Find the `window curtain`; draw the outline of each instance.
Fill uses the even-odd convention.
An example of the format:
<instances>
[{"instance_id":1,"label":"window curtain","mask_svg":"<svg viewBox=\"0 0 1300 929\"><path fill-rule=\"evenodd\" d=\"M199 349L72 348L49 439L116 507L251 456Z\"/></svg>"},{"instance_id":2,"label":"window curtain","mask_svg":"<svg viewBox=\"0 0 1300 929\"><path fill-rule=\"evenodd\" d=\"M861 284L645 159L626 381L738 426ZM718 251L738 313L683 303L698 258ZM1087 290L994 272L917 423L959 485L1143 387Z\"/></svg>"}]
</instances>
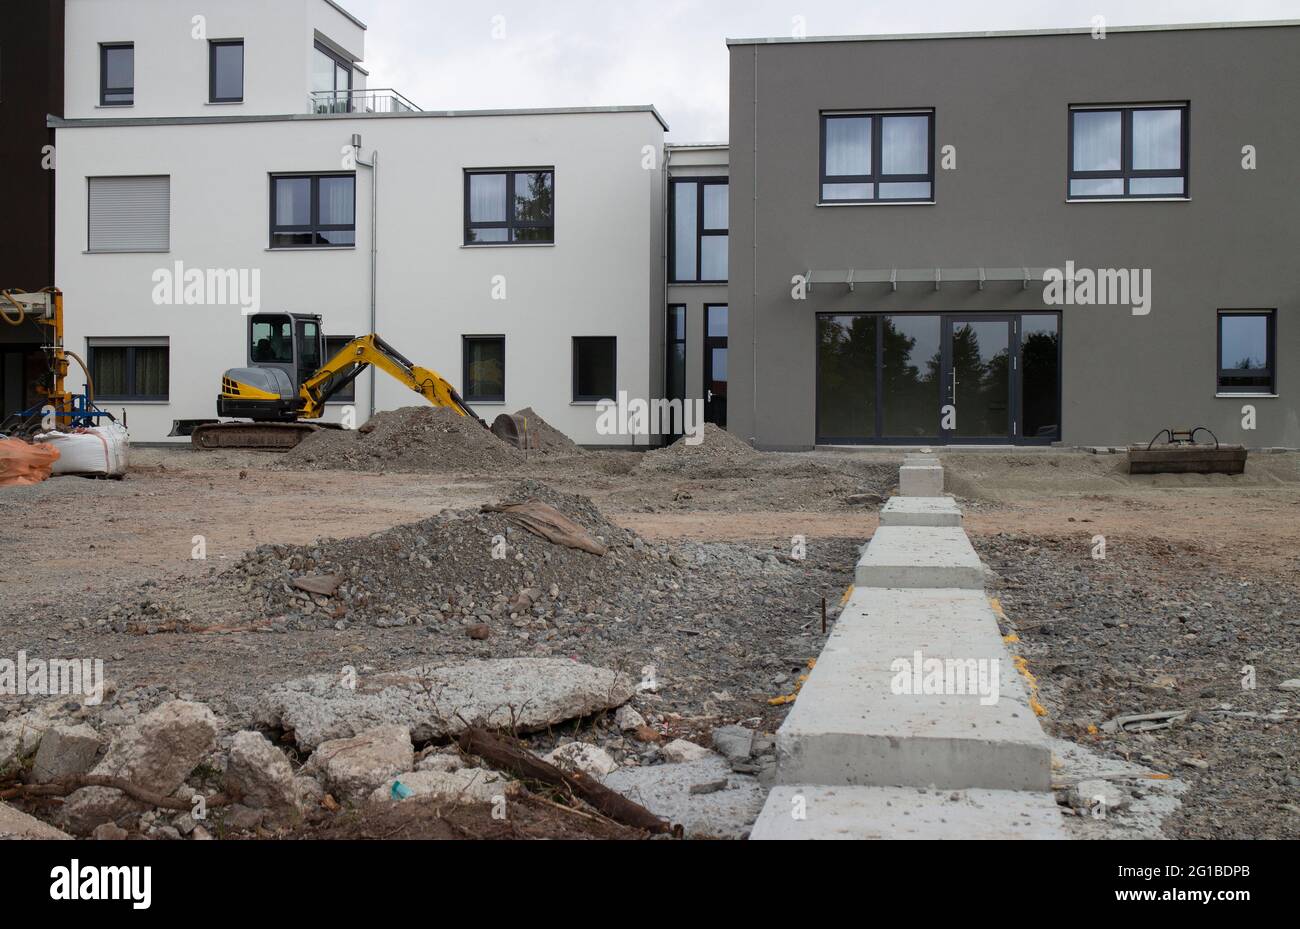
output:
<instances>
[{"instance_id":1,"label":"window curtain","mask_svg":"<svg viewBox=\"0 0 1300 929\"><path fill-rule=\"evenodd\" d=\"M135 349L135 395L149 397L164 397L168 395L169 380L168 373L168 349L160 346L154 347L140 347Z\"/></svg>"},{"instance_id":2,"label":"window curtain","mask_svg":"<svg viewBox=\"0 0 1300 929\"><path fill-rule=\"evenodd\" d=\"M832 118L826 120L826 172L827 176L868 175L872 173L871 154L871 118Z\"/></svg>"},{"instance_id":3,"label":"window curtain","mask_svg":"<svg viewBox=\"0 0 1300 929\"><path fill-rule=\"evenodd\" d=\"M322 225L349 225L354 223L354 182L351 177L339 177L335 178L320 178L320 221Z\"/></svg>"},{"instance_id":4,"label":"window curtain","mask_svg":"<svg viewBox=\"0 0 1300 929\"><path fill-rule=\"evenodd\" d=\"M1122 114L1115 112L1075 112L1074 117L1074 169L1080 171L1119 171L1121 167L1121 126Z\"/></svg>"},{"instance_id":5,"label":"window curtain","mask_svg":"<svg viewBox=\"0 0 1300 929\"><path fill-rule=\"evenodd\" d=\"M1139 170L1178 170L1181 166L1182 135L1181 130L1181 110L1153 110L1149 111L1134 111L1132 121L1133 168Z\"/></svg>"},{"instance_id":6,"label":"window curtain","mask_svg":"<svg viewBox=\"0 0 1300 929\"><path fill-rule=\"evenodd\" d=\"M127 368L127 349L123 347L94 347L92 353L93 357L92 372L94 393L98 396L124 396L129 393L126 376Z\"/></svg>"},{"instance_id":7,"label":"window curtain","mask_svg":"<svg viewBox=\"0 0 1300 929\"><path fill-rule=\"evenodd\" d=\"M929 167L929 118L921 116L882 117L882 172L887 175L912 175L927 174Z\"/></svg>"},{"instance_id":8,"label":"window curtain","mask_svg":"<svg viewBox=\"0 0 1300 929\"><path fill-rule=\"evenodd\" d=\"M471 175L470 184L470 222L505 222L507 218L506 213L506 175Z\"/></svg>"}]
</instances>

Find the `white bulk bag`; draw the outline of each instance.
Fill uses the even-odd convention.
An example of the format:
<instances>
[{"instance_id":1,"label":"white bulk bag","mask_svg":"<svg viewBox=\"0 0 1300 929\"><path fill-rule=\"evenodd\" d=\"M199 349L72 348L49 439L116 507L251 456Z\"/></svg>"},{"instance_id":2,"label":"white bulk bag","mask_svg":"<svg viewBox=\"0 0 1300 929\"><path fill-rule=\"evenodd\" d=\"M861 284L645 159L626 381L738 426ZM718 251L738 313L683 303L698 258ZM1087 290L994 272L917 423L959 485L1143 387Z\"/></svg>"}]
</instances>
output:
<instances>
[{"instance_id":1,"label":"white bulk bag","mask_svg":"<svg viewBox=\"0 0 1300 929\"><path fill-rule=\"evenodd\" d=\"M52 475L80 475L110 477L121 477L126 474L129 462L129 439L127 431L120 423L110 421L101 425L68 433L53 432L35 437L36 441L56 447L61 454L52 467Z\"/></svg>"}]
</instances>

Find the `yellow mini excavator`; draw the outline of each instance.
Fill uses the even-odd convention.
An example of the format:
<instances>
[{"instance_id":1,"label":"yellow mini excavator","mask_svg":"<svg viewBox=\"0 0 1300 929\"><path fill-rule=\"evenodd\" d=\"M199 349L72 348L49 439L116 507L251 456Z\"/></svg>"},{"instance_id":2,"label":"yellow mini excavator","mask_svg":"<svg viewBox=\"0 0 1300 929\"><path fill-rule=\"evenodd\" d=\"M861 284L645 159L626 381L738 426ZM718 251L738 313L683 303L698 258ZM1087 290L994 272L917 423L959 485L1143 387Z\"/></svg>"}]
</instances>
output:
<instances>
[{"instance_id":1,"label":"yellow mini excavator","mask_svg":"<svg viewBox=\"0 0 1300 929\"><path fill-rule=\"evenodd\" d=\"M319 315L289 314L259 314L248 317L248 366L226 370L217 402L217 415L246 421L203 420L175 421L172 436L190 435L193 446L200 449L238 448L276 450L292 449L309 434L330 425L319 423L329 399L348 386L370 365L382 370L437 407L446 407L487 427L448 382L437 373L412 363L375 333L355 338L326 360L325 339ZM494 424L493 431L509 442L519 431L515 422Z\"/></svg>"}]
</instances>

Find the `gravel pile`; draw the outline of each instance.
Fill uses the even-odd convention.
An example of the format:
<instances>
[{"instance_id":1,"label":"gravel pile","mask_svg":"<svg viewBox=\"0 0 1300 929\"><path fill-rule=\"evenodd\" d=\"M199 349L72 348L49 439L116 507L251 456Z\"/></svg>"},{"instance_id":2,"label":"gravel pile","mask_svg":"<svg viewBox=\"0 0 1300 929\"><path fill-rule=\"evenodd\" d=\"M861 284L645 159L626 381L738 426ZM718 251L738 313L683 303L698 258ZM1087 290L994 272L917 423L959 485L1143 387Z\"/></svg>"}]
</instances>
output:
<instances>
[{"instance_id":1,"label":"gravel pile","mask_svg":"<svg viewBox=\"0 0 1300 929\"><path fill-rule=\"evenodd\" d=\"M553 427L532 408L528 407L513 414L516 418L526 420L528 433L532 446L529 450L530 455L538 454L557 457L573 455L585 455L586 451L566 435Z\"/></svg>"},{"instance_id":2,"label":"gravel pile","mask_svg":"<svg viewBox=\"0 0 1300 929\"><path fill-rule=\"evenodd\" d=\"M503 442L473 419L461 416L447 408L421 406L381 412L355 431L324 429L311 435L272 466L278 469L376 471L399 472L462 471L513 465L522 459L522 453Z\"/></svg>"},{"instance_id":3,"label":"gravel pile","mask_svg":"<svg viewBox=\"0 0 1300 929\"><path fill-rule=\"evenodd\" d=\"M652 471L689 471L696 474L743 467L753 464L759 457L759 453L737 437L711 423L704 425L703 439L699 444L691 445L685 437L669 446L646 453L639 465L640 469Z\"/></svg>"},{"instance_id":4,"label":"gravel pile","mask_svg":"<svg viewBox=\"0 0 1300 929\"><path fill-rule=\"evenodd\" d=\"M1060 539L1000 534L972 539L983 558L1001 577L999 596L1020 643L1013 647L1029 660L1050 715L1043 722L1056 735L1187 781L1192 786L1180 810L1163 825L1166 836L1182 838L1300 838L1300 765L1294 752L1300 723L1300 691L1279 686L1300 678L1300 592L1294 578L1227 576L1209 551L1156 539L1111 539L1105 562L1092 560L1089 538ZM1118 716L1186 709L1187 714L1167 727L1145 732L1109 732L1103 725ZM1246 667L1254 670L1254 688L1243 687Z\"/></svg>"}]
</instances>

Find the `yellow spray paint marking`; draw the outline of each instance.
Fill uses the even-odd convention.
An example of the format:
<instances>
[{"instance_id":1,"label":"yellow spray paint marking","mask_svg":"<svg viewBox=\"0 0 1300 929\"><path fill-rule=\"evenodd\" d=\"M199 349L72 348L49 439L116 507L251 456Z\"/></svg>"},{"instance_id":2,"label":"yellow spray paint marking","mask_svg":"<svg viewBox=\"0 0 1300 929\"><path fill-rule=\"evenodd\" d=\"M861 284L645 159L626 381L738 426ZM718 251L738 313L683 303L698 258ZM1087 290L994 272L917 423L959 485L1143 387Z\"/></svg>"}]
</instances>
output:
<instances>
[{"instance_id":1,"label":"yellow spray paint marking","mask_svg":"<svg viewBox=\"0 0 1300 929\"><path fill-rule=\"evenodd\" d=\"M1046 717L1048 712L1038 699L1037 695L1038 689L1038 683L1036 677L1029 671L1028 664L1025 658L1021 656L1013 656L1013 663L1016 668L1025 678L1029 687L1029 705L1037 717Z\"/></svg>"},{"instance_id":2,"label":"yellow spray paint marking","mask_svg":"<svg viewBox=\"0 0 1300 929\"><path fill-rule=\"evenodd\" d=\"M1007 618L999 599L997 598L989 598L990 605L997 618L1005 621Z\"/></svg>"},{"instance_id":3,"label":"yellow spray paint marking","mask_svg":"<svg viewBox=\"0 0 1300 929\"><path fill-rule=\"evenodd\" d=\"M806 673L805 675L800 675L795 684L791 694L784 695L769 699L768 703L772 706L777 706L786 705L795 701L802 687L809 677ZM808 659L807 666L810 670L814 668L816 664L816 658Z\"/></svg>"},{"instance_id":4,"label":"yellow spray paint marking","mask_svg":"<svg viewBox=\"0 0 1300 929\"><path fill-rule=\"evenodd\" d=\"M1091 735L1095 736L1099 734L1099 728L1094 724L1089 724L1086 731Z\"/></svg>"},{"instance_id":5,"label":"yellow spray paint marking","mask_svg":"<svg viewBox=\"0 0 1300 929\"><path fill-rule=\"evenodd\" d=\"M842 609L847 603L856 589L854 585L850 585L846 590L843 595L840 602L840 608Z\"/></svg>"},{"instance_id":6,"label":"yellow spray paint marking","mask_svg":"<svg viewBox=\"0 0 1300 929\"><path fill-rule=\"evenodd\" d=\"M1168 780L1172 779L1172 776L1168 774L1158 773L1153 773L1145 776L1149 779L1158 780Z\"/></svg>"},{"instance_id":7,"label":"yellow spray paint marking","mask_svg":"<svg viewBox=\"0 0 1300 929\"><path fill-rule=\"evenodd\" d=\"M1018 643L1022 640L1015 634L1011 634L1004 637L1003 640L1005 644L1013 644Z\"/></svg>"}]
</instances>

